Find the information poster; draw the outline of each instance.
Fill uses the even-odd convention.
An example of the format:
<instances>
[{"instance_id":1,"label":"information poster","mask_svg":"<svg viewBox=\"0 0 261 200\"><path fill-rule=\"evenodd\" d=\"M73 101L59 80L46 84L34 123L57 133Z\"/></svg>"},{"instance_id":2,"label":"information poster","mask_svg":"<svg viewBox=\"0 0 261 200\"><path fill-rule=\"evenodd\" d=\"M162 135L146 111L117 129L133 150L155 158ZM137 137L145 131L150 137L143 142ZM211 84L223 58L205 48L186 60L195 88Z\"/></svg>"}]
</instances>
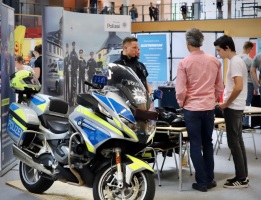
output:
<instances>
[{"instance_id":1,"label":"information poster","mask_svg":"<svg viewBox=\"0 0 261 200\"><path fill-rule=\"evenodd\" d=\"M138 34L137 36L139 45L140 47L140 58L139 60L145 64L149 74L148 78L148 82L159 82L163 81L164 82L168 80L169 72L168 68L167 55L167 34Z\"/></svg>"}]
</instances>

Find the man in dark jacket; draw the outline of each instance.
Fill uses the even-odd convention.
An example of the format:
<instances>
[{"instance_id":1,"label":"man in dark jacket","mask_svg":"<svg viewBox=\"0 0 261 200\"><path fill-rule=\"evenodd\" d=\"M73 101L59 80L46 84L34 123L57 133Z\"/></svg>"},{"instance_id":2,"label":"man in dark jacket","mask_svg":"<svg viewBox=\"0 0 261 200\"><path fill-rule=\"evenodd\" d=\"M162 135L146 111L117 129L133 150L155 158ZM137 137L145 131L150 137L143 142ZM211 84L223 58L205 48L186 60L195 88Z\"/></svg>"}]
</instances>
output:
<instances>
[{"instance_id":1,"label":"man in dark jacket","mask_svg":"<svg viewBox=\"0 0 261 200\"><path fill-rule=\"evenodd\" d=\"M69 103L70 106L74 106L76 104L77 82L77 72L79 65L79 61L78 56L75 50L75 42L72 42L72 51L70 52L70 56L71 72L71 94L70 98Z\"/></svg>"},{"instance_id":2,"label":"man in dark jacket","mask_svg":"<svg viewBox=\"0 0 261 200\"><path fill-rule=\"evenodd\" d=\"M121 58L113 63L118 64L119 64L130 67L137 75L141 80L143 84L147 90L150 95L151 93L151 89L147 81L148 72L144 64L138 61L138 57L137 56L139 53L139 49L138 42L137 38L133 37L126 37L123 41L123 50L121 54Z\"/></svg>"},{"instance_id":3,"label":"man in dark jacket","mask_svg":"<svg viewBox=\"0 0 261 200\"><path fill-rule=\"evenodd\" d=\"M96 73L97 64L94 58L94 52L90 52L90 58L87 62L87 67L88 73L87 71L88 77L88 82L92 82L93 75Z\"/></svg>"},{"instance_id":4,"label":"man in dark jacket","mask_svg":"<svg viewBox=\"0 0 261 200\"><path fill-rule=\"evenodd\" d=\"M68 101L69 99L70 94L69 91L69 68L70 64L69 61L70 63L69 49L69 45L70 44L66 43L66 50L64 60L64 71L65 85L64 92L65 96L65 100Z\"/></svg>"},{"instance_id":5,"label":"man in dark jacket","mask_svg":"<svg viewBox=\"0 0 261 200\"><path fill-rule=\"evenodd\" d=\"M152 2L150 2L149 12L150 20L151 22L153 17L154 21L156 21L155 16L155 12L154 14L155 8L152 4Z\"/></svg>"}]
</instances>

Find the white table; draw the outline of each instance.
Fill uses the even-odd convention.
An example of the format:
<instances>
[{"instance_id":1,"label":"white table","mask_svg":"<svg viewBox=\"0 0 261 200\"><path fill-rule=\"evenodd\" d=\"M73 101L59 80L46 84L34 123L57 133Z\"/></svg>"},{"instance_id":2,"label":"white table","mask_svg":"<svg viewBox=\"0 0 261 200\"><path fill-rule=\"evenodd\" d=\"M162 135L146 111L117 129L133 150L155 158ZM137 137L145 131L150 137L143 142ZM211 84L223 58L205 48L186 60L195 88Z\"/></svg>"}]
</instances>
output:
<instances>
[{"instance_id":1,"label":"white table","mask_svg":"<svg viewBox=\"0 0 261 200\"><path fill-rule=\"evenodd\" d=\"M261 108L260 107L256 107L246 106L243 113L245 116L261 116Z\"/></svg>"},{"instance_id":2,"label":"white table","mask_svg":"<svg viewBox=\"0 0 261 200\"><path fill-rule=\"evenodd\" d=\"M171 126L167 127L156 127L157 131L157 133L174 134L178 134L179 136L179 169L179 191L183 190L182 189L182 141L183 133L186 133L186 127L174 127ZM222 123L224 123L224 118L215 118L215 120L214 124L216 125Z\"/></svg>"}]
</instances>

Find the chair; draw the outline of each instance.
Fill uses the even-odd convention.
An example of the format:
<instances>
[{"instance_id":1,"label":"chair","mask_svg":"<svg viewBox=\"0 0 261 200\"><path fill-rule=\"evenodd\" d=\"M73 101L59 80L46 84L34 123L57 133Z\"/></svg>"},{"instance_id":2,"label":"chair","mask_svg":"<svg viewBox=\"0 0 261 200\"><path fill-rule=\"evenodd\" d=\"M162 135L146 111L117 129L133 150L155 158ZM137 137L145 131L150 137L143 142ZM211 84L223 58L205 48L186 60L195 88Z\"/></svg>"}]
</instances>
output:
<instances>
[{"instance_id":1,"label":"chair","mask_svg":"<svg viewBox=\"0 0 261 200\"><path fill-rule=\"evenodd\" d=\"M218 153L219 148L220 150L220 144L222 144L222 138L225 131L226 133L226 127L225 123L221 123L223 124L218 124L218 127L215 128L217 135L217 137L216 142L214 148L214 152L216 149L216 156ZM251 133L252 135L254 150L256 159L258 159L256 149L254 134L255 133L255 129L246 129L241 131L243 131L243 133ZM229 161L231 157L231 152L228 159Z\"/></svg>"},{"instance_id":2,"label":"chair","mask_svg":"<svg viewBox=\"0 0 261 200\"><path fill-rule=\"evenodd\" d=\"M216 149L216 156L218 153L219 148L220 150L220 144L222 144L222 141L223 133L226 132L226 127L225 123L223 123L216 125L215 128L217 136L216 142L214 146L214 153Z\"/></svg>"},{"instance_id":3,"label":"chair","mask_svg":"<svg viewBox=\"0 0 261 200\"><path fill-rule=\"evenodd\" d=\"M168 156L172 157L173 155L174 157L176 168L177 175L179 171L177 160L175 154L175 153L179 154L179 139L177 134L172 134L158 133L156 132L152 142L150 146L149 146L143 150L142 158L148 162L153 164L153 169L155 165L156 167L158 179L158 185L161 186L161 182L160 173L162 173L163 167L165 163L166 157ZM183 159L186 151L188 152L188 158L189 158L189 149L188 140L184 140L184 150L182 154ZM162 162L160 170L159 171L158 158L157 160L159 152L160 153L162 153L163 157L163 162ZM192 174L191 170L190 159L187 160L190 168L190 173ZM173 154L174 151L174 156Z\"/></svg>"},{"instance_id":4,"label":"chair","mask_svg":"<svg viewBox=\"0 0 261 200\"><path fill-rule=\"evenodd\" d=\"M178 140L173 138L171 139L168 134L156 133L158 132L156 132L152 142L151 145L150 145L144 149L142 155L142 159L145 160L150 163L153 163L153 169L155 165L158 178L158 185L161 186L161 182L160 173L162 173L162 170L165 162L166 156L172 154L173 151L174 153L176 148L177 150L179 146ZM159 152L161 152L164 158L161 167L159 171L158 159L157 159ZM178 173L178 166L176 157L174 154L174 158L176 166L176 170Z\"/></svg>"}]
</instances>

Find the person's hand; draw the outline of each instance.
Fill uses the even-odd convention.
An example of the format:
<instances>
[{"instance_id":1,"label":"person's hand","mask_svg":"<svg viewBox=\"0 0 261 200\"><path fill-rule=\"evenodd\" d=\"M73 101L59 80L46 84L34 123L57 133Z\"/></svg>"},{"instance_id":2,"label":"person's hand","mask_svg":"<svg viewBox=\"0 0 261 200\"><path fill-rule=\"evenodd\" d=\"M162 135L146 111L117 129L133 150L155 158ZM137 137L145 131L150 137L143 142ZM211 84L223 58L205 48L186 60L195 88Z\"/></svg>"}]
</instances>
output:
<instances>
[{"instance_id":1,"label":"person's hand","mask_svg":"<svg viewBox=\"0 0 261 200\"><path fill-rule=\"evenodd\" d=\"M254 89L253 91L253 95L257 95L258 93L257 89Z\"/></svg>"},{"instance_id":2,"label":"person's hand","mask_svg":"<svg viewBox=\"0 0 261 200\"><path fill-rule=\"evenodd\" d=\"M227 104L225 103L221 103L218 105L220 110L225 110L223 109L227 108Z\"/></svg>"}]
</instances>

